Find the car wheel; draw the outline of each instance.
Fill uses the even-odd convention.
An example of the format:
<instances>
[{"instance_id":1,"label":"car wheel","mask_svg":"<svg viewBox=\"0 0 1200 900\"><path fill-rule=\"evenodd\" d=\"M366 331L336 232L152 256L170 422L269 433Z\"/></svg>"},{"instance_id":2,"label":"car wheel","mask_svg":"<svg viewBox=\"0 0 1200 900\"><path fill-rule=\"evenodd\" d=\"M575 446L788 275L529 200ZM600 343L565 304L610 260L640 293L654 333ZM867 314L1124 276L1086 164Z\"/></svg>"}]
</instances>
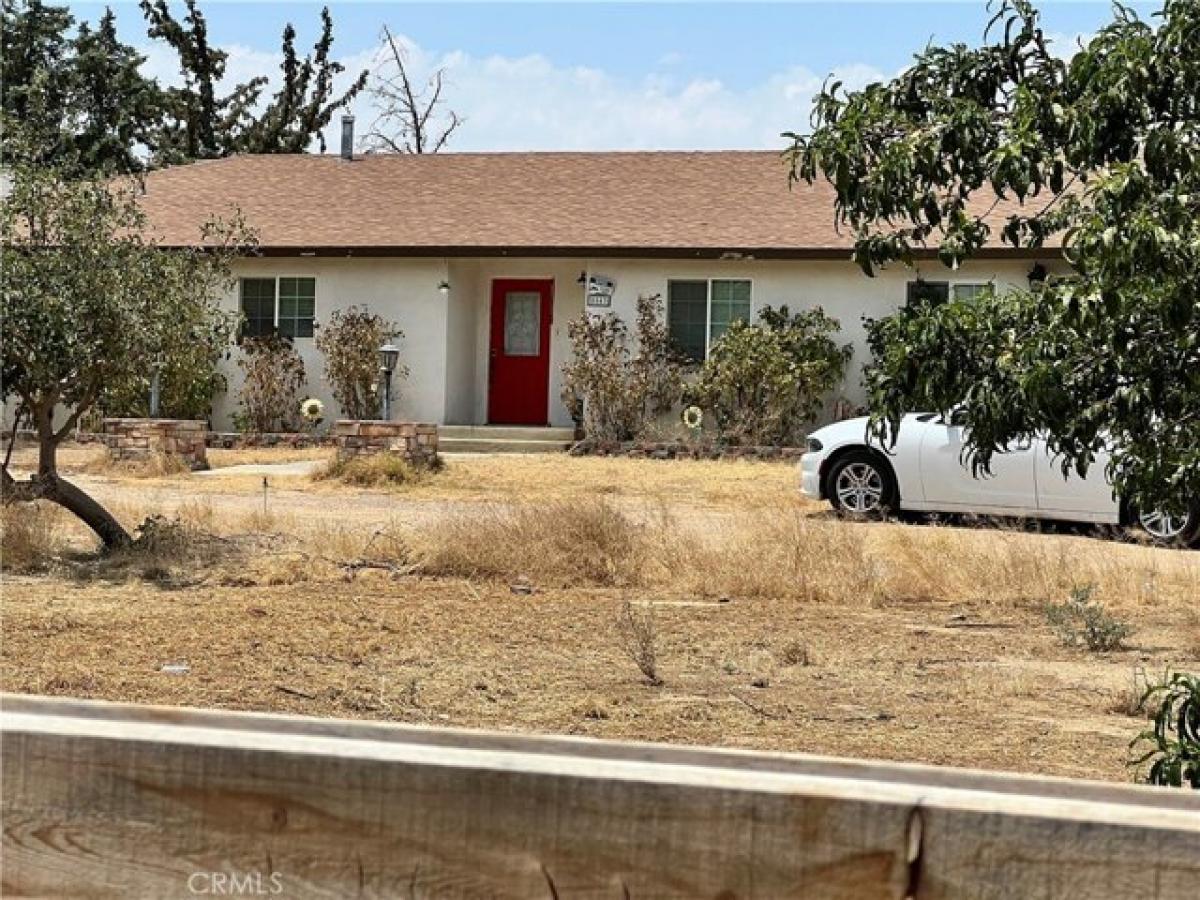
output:
<instances>
[{"instance_id":1,"label":"car wheel","mask_svg":"<svg viewBox=\"0 0 1200 900\"><path fill-rule=\"evenodd\" d=\"M838 513L857 518L875 518L884 517L896 508L898 498L895 480L889 467L873 454L865 450L850 452L836 459L827 475L826 495Z\"/></svg>"},{"instance_id":2,"label":"car wheel","mask_svg":"<svg viewBox=\"0 0 1200 900\"><path fill-rule=\"evenodd\" d=\"M1139 531L1154 543L1163 546L1171 546L1196 547L1200 546L1200 501L1191 503L1185 513L1173 513L1160 510L1152 510L1144 512L1136 511L1133 520Z\"/></svg>"}]
</instances>

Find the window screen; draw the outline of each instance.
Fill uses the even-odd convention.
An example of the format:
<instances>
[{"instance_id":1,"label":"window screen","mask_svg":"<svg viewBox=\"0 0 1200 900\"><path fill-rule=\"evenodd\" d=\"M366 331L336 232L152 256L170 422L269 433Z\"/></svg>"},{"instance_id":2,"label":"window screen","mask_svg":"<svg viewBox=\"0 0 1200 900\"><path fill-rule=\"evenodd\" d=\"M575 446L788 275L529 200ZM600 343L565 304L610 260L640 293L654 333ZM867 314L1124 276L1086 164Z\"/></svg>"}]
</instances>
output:
<instances>
[{"instance_id":1,"label":"window screen","mask_svg":"<svg viewBox=\"0 0 1200 900\"><path fill-rule=\"evenodd\" d=\"M302 277L281 277L279 281L279 333L286 337L300 338L313 336L315 311L315 279Z\"/></svg>"},{"instance_id":2,"label":"window screen","mask_svg":"<svg viewBox=\"0 0 1200 900\"><path fill-rule=\"evenodd\" d=\"M708 293L707 281L669 281L668 286L668 323L669 335L677 350L693 361L700 362L704 360L706 352L706 341Z\"/></svg>"},{"instance_id":3,"label":"window screen","mask_svg":"<svg viewBox=\"0 0 1200 900\"><path fill-rule=\"evenodd\" d=\"M749 321L751 309L751 282L747 280L712 280L711 285L712 299L709 332L710 345L728 330L729 325L736 320Z\"/></svg>"},{"instance_id":4,"label":"window screen","mask_svg":"<svg viewBox=\"0 0 1200 900\"><path fill-rule=\"evenodd\" d=\"M272 334L275 327L275 278L242 278L240 304L243 317L242 335L254 337Z\"/></svg>"}]
</instances>

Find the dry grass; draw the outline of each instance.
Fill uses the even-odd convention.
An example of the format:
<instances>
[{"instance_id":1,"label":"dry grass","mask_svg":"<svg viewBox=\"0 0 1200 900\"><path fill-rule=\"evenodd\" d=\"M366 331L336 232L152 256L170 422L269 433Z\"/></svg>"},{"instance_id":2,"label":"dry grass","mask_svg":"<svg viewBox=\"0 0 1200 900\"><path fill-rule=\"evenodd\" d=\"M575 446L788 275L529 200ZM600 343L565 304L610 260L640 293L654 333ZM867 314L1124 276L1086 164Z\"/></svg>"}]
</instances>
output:
<instances>
[{"instance_id":1,"label":"dry grass","mask_svg":"<svg viewBox=\"0 0 1200 900\"><path fill-rule=\"evenodd\" d=\"M7 572L28 573L48 570L61 548L58 533L64 512L60 507L44 502L0 506L0 570Z\"/></svg>"},{"instance_id":2,"label":"dry grass","mask_svg":"<svg viewBox=\"0 0 1200 900\"><path fill-rule=\"evenodd\" d=\"M335 456L315 472L312 476L315 481L333 481L352 486L372 488L391 487L405 487L426 482L441 466L420 467L414 466L398 455L386 453L346 458Z\"/></svg>"},{"instance_id":3,"label":"dry grass","mask_svg":"<svg viewBox=\"0 0 1200 900\"><path fill-rule=\"evenodd\" d=\"M544 505L488 506L445 517L417 535L422 570L429 575L487 579L522 580L557 586L639 584L646 545L642 527L607 501L592 499L573 503L555 502Z\"/></svg>"},{"instance_id":4,"label":"dry grass","mask_svg":"<svg viewBox=\"0 0 1200 900\"><path fill-rule=\"evenodd\" d=\"M256 447L231 449L209 448L207 454L210 465L215 468L239 465L255 465L330 459L334 452L328 447L315 447L301 448L286 446Z\"/></svg>"},{"instance_id":5,"label":"dry grass","mask_svg":"<svg viewBox=\"0 0 1200 900\"><path fill-rule=\"evenodd\" d=\"M338 482L272 479L264 504L261 477L78 478L133 529L153 513L168 514L132 552L111 557L79 556L93 544L83 528L55 508L28 540L5 528L5 567L11 542L23 541L57 558L49 576L5 575L2 674L5 689L178 703L836 753L1124 779L1125 748L1134 729L1127 696L1131 669L1194 668L1200 646L1200 556L1071 535L927 526L848 524L795 497L791 467L761 464L552 459L452 459L444 472L398 490L350 488ZM1060 644L1043 616L1043 606L1090 582L1099 600L1137 627L1131 648L1100 656ZM625 604L653 625L649 642L621 624ZM188 662L189 676L164 675L164 662Z\"/></svg>"},{"instance_id":6,"label":"dry grass","mask_svg":"<svg viewBox=\"0 0 1200 900\"><path fill-rule=\"evenodd\" d=\"M80 464L76 464L73 468L77 471L95 475L104 475L116 478L147 479L157 479L188 474L191 470L180 455L157 452L152 453L144 459L115 461L106 451Z\"/></svg>"}]
</instances>

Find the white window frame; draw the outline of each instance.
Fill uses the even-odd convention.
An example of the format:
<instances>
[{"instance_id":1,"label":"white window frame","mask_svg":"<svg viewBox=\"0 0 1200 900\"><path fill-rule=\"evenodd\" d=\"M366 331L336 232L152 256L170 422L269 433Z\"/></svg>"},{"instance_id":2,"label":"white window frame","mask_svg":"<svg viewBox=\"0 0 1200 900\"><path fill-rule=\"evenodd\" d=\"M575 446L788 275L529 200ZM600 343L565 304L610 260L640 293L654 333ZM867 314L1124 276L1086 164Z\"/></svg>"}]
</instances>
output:
<instances>
[{"instance_id":1,"label":"white window frame","mask_svg":"<svg viewBox=\"0 0 1200 900\"><path fill-rule=\"evenodd\" d=\"M670 286L673 282L704 282L706 286L706 297L704 337L705 341L704 352L704 358L707 359L711 350L712 310L712 286L714 281L732 281L747 282L750 286L750 302L749 315L752 322L755 311L755 301L754 278L747 276L710 276L704 277L679 275L667 277L665 294L666 300L665 313L668 336L670 327L670 299L671 295Z\"/></svg>"},{"instance_id":2,"label":"white window frame","mask_svg":"<svg viewBox=\"0 0 1200 900\"><path fill-rule=\"evenodd\" d=\"M965 286L974 287L991 287L996 290L996 278L986 279L950 279L928 278L913 278L905 281L905 294L907 303L908 286L918 281L922 281L928 284L946 284L948 294L947 301L956 299L956 288Z\"/></svg>"},{"instance_id":3,"label":"white window frame","mask_svg":"<svg viewBox=\"0 0 1200 900\"><path fill-rule=\"evenodd\" d=\"M990 287L995 290L995 279L981 280L953 280L949 282L950 299L956 299L956 289L959 287L966 287L983 288Z\"/></svg>"},{"instance_id":4,"label":"white window frame","mask_svg":"<svg viewBox=\"0 0 1200 900\"><path fill-rule=\"evenodd\" d=\"M238 295L237 300L239 316L244 315L242 300L243 280L272 280L274 284L272 325L276 334L279 334L280 312L280 291L279 284L282 279L311 279L314 283L313 335L305 337L293 336L290 340L312 340L315 336L316 329L319 288L319 278L311 273L303 273L295 274L286 272L272 275L259 275L247 274L238 276Z\"/></svg>"}]
</instances>

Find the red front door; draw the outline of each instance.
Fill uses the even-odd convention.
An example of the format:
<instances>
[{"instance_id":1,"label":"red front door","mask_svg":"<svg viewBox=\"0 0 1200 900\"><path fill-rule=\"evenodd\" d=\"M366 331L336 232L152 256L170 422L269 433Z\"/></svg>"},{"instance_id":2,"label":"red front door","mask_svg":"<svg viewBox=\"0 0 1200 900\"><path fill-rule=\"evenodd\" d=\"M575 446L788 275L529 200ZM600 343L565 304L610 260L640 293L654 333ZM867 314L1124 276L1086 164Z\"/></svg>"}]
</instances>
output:
<instances>
[{"instance_id":1,"label":"red front door","mask_svg":"<svg viewBox=\"0 0 1200 900\"><path fill-rule=\"evenodd\" d=\"M548 425L549 352L553 297L553 280L499 279L493 281L492 291L488 418L491 424Z\"/></svg>"}]
</instances>

